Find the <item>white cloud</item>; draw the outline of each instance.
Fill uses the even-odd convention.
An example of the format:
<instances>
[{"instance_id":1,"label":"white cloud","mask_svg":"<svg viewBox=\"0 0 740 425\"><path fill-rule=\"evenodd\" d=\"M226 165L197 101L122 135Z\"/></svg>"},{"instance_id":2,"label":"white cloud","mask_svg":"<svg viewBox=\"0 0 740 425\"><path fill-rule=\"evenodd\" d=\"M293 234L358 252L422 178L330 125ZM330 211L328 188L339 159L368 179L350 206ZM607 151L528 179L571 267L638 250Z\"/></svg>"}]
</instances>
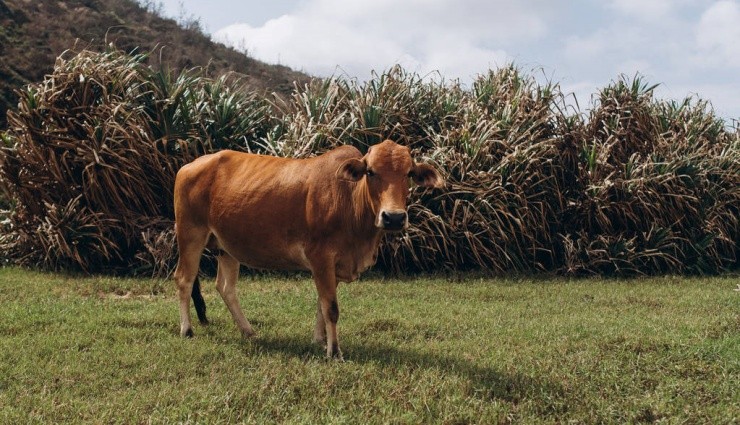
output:
<instances>
[{"instance_id":1,"label":"white cloud","mask_svg":"<svg viewBox=\"0 0 740 425\"><path fill-rule=\"evenodd\" d=\"M522 67L541 67L567 91L575 92L582 108L586 107L591 95L623 74L631 76L638 72L646 76L649 83L668 85L674 89L657 92L680 99L693 92L712 100L719 113L729 118L740 118L740 82L735 75L740 62L740 0L607 0L601 3L590 0L553 1L549 0L378 0L371 1L321 0L292 0L292 7L282 7L273 17L225 27L213 33L215 39L224 40L260 60L287 65L318 76L340 73L363 80L369 78L372 70L382 71L397 63L424 76L437 70L446 80L459 79L468 85L476 75L514 60ZM261 0L238 0L240 8L253 1L252 7L262 7Z\"/></svg>"},{"instance_id":2,"label":"white cloud","mask_svg":"<svg viewBox=\"0 0 740 425\"><path fill-rule=\"evenodd\" d=\"M649 75L653 69L653 65L648 61L644 59L628 59L619 63L617 66L621 73L630 76L632 76L638 73L642 75Z\"/></svg>"},{"instance_id":3,"label":"white cloud","mask_svg":"<svg viewBox=\"0 0 740 425\"><path fill-rule=\"evenodd\" d=\"M548 31L542 13L553 8L547 0L528 0L524 2L473 0L378 0L371 2L349 2L342 0L313 0L304 3L289 14L268 21L259 27L246 24L230 25L215 32L214 38L246 51L253 57L272 63L279 63L307 71L316 75L330 75L338 69L361 79L369 78L371 70L382 71L397 63L423 74L439 70L446 79L458 78L468 80L492 67L503 64L511 60L506 51L505 45L540 38ZM534 6L541 13L531 13Z\"/></svg>"},{"instance_id":4,"label":"white cloud","mask_svg":"<svg viewBox=\"0 0 740 425\"><path fill-rule=\"evenodd\" d=\"M569 69L585 81L604 81L599 85L603 87L623 74L629 77L639 73L653 83L661 83L689 72L686 59L692 49L693 35L685 29L692 26L682 14L682 9L677 6L686 0L658 0L654 1L636 0L611 0L602 6L605 12L616 11L617 15L606 21L604 25L595 26L593 31L565 37L561 46L563 60L559 61L561 67Z\"/></svg>"},{"instance_id":5,"label":"white cloud","mask_svg":"<svg viewBox=\"0 0 740 425\"><path fill-rule=\"evenodd\" d=\"M728 66L736 68L740 67L740 3L726 0L717 2L703 13L696 29L696 42L699 55L697 59L699 65L710 66Z\"/></svg>"},{"instance_id":6,"label":"white cloud","mask_svg":"<svg viewBox=\"0 0 740 425\"><path fill-rule=\"evenodd\" d=\"M458 78L464 81L471 81L476 75L485 73L489 69L494 69L513 61L504 50L489 49L477 46L453 36L447 36L443 35L430 40L431 45L426 46L423 53L423 62L417 64L421 71L439 71L444 78Z\"/></svg>"},{"instance_id":7,"label":"white cloud","mask_svg":"<svg viewBox=\"0 0 740 425\"><path fill-rule=\"evenodd\" d=\"M633 74L637 72L645 74L652 71L655 67L654 61L662 61L665 66L669 60L667 58L676 48L676 40L660 37L660 29L644 28L633 25L613 24L588 35L567 37L563 44L563 57L573 65L585 67L592 72L598 70L615 77L621 74Z\"/></svg>"},{"instance_id":8,"label":"white cloud","mask_svg":"<svg viewBox=\"0 0 740 425\"><path fill-rule=\"evenodd\" d=\"M677 1L673 0L610 0L609 7L614 10L623 14L640 20L651 21L663 18L667 16L672 12Z\"/></svg>"},{"instance_id":9,"label":"white cloud","mask_svg":"<svg viewBox=\"0 0 740 425\"><path fill-rule=\"evenodd\" d=\"M590 59L603 54L609 48L608 35L602 31L586 36L570 36L565 39L563 50L567 58L574 60Z\"/></svg>"},{"instance_id":10,"label":"white cloud","mask_svg":"<svg viewBox=\"0 0 740 425\"><path fill-rule=\"evenodd\" d=\"M366 65L367 57L382 63L396 62L404 58L404 51L395 43L387 39L372 39L361 35L346 26L328 25L324 20L311 20L296 16L284 16L267 22L261 27L252 27L247 24L238 24L229 26L217 32L214 37L247 52L251 56L270 63L281 63L298 69L302 68L319 75L329 75L335 72L337 65L351 71L359 71L362 66Z\"/></svg>"}]
</instances>

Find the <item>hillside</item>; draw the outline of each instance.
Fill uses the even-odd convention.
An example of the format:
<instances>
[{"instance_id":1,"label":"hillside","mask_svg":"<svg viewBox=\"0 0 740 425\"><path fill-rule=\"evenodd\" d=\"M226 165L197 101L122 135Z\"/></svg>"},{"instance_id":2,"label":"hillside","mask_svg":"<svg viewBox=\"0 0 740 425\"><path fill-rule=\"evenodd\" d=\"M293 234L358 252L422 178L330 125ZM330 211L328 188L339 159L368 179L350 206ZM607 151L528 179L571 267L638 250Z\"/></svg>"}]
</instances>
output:
<instances>
[{"instance_id":1,"label":"hillside","mask_svg":"<svg viewBox=\"0 0 740 425\"><path fill-rule=\"evenodd\" d=\"M124 51L136 50L154 53L149 57L150 65L180 69L184 67L205 66L209 75L216 76L232 70L244 75L245 84L256 90L267 90L285 93L291 90L294 81L307 81L309 77L284 66L267 65L226 46L213 42L195 26L188 29L180 27L174 20L163 18L147 10L133 0L68 0L64 1L42 0L0 0L0 129L6 128L6 111L17 104L15 90L30 82L37 82L52 71L56 57L66 50L76 47L99 48L111 42Z\"/></svg>"}]
</instances>

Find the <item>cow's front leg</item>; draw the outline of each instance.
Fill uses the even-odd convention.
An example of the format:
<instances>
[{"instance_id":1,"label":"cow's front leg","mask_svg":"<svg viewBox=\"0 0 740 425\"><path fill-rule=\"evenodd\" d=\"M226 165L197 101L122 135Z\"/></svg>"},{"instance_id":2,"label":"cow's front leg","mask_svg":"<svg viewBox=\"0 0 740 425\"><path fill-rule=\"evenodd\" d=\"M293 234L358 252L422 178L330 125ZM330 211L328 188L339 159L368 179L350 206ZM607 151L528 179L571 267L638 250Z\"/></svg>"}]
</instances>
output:
<instances>
[{"instance_id":1,"label":"cow's front leg","mask_svg":"<svg viewBox=\"0 0 740 425\"><path fill-rule=\"evenodd\" d=\"M337 283L334 267L331 263L327 266L321 267L316 267L312 270L314 279L317 289L319 301L319 307L324 324L327 354L327 357L343 360L338 340L337 327L339 316L339 308L336 295Z\"/></svg>"},{"instance_id":2,"label":"cow's front leg","mask_svg":"<svg viewBox=\"0 0 740 425\"><path fill-rule=\"evenodd\" d=\"M326 344L327 333L326 332L326 325L324 320L322 311L320 297L317 303L316 323L315 325L313 341L318 344L322 346Z\"/></svg>"}]
</instances>

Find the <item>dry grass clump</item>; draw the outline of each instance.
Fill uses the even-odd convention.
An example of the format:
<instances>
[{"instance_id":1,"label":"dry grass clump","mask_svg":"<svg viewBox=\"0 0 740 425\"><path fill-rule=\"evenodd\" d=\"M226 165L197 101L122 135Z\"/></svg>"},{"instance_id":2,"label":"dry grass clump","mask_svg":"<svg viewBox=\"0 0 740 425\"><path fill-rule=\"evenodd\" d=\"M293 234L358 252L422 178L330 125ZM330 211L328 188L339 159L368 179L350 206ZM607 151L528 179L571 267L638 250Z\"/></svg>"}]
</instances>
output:
<instances>
[{"instance_id":1,"label":"dry grass clump","mask_svg":"<svg viewBox=\"0 0 740 425\"><path fill-rule=\"evenodd\" d=\"M565 236L566 258L565 271L607 274L676 273L711 273L737 265L738 231L738 209L740 205L740 154L737 129L728 132L723 121L716 118L706 102L687 99L680 103L655 101L653 97L654 86L647 86L639 76L631 80L624 77L601 91L598 104L590 114L583 136L580 167L584 190L571 215L573 234Z\"/></svg>"},{"instance_id":2,"label":"dry grass clump","mask_svg":"<svg viewBox=\"0 0 740 425\"><path fill-rule=\"evenodd\" d=\"M446 119L438 132L432 135L433 148L423 152L441 167L447 176L448 190L438 194L422 193L412 202L411 213L417 228L402 240L390 245L396 255L407 258L406 265L412 270L427 270L443 267L450 270L483 269L495 272L549 270L556 262L556 251L553 245L554 226L563 203L563 191L559 186L564 175L561 151L569 149L555 136L557 117L552 105L558 95L554 86L541 87L511 66L480 77L454 108L456 119Z\"/></svg>"},{"instance_id":3,"label":"dry grass clump","mask_svg":"<svg viewBox=\"0 0 740 425\"><path fill-rule=\"evenodd\" d=\"M239 91L233 82L208 80L192 70L175 75L143 67L140 56L131 57L112 51L101 54L82 52L69 60L59 59L53 75L22 93L21 108L10 116L12 127L0 158L0 179L14 207L0 242L14 262L57 269L167 273L175 258L172 228L172 188L175 172L181 165L206 152L228 148L292 157L310 157L342 144L352 144L361 150L388 137L409 146L418 159L436 164L448 182L443 190L413 190L409 210L412 226L404 235L389 236L383 243L377 268L389 272L481 270L497 274L509 272L554 272L565 274L715 273L736 267L740 232L740 133L716 117L708 103L690 98L682 102L659 102L641 78L621 78L603 89L588 116L567 108L557 83L540 83L511 65L480 76L469 90L458 83L425 78L396 66L364 83L340 78L314 81L295 90L290 98L271 101Z\"/></svg>"},{"instance_id":4,"label":"dry grass clump","mask_svg":"<svg viewBox=\"0 0 740 425\"><path fill-rule=\"evenodd\" d=\"M103 53L84 51L69 58L59 57L52 74L41 83L29 86L20 95L19 109L9 114L10 134L14 141L13 146L4 148L0 154L2 186L16 207L6 222L0 243L7 256L17 262L55 270L108 271L140 272L165 268L161 263L163 256L172 257L172 248L156 243L172 229L172 191L175 173L182 165L207 151L240 146L262 137L269 126L268 106L265 101L239 91L224 79L214 81L204 78L194 70L176 74L153 71L142 63L146 55L129 56L112 49Z\"/></svg>"},{"instance_id":5,"label":"dry grass clump","mask_svg":"<svg viewBox=\"0 0 740 425\"><path fill-rule=\"evenodd\" d=\"M362 151L385 138L391 138L411 147L416 157L436 164L446 175L447 189L443 191L416 191L412 193L409 210L413 227L403 236L387 238L381 251L379 268L395 272L482 269L497 273L508 271L542 271L555 269L559 262L557 243L559 216L564 207L565 197L574 184L578 153L572 128L581 122L561 115L562 96L555 85L541 86L512 66L482 75L468 91L458 84L422 78L396 67L364 84L338 79L318 82L295 94L283 107L285 130L269 139L270 152L277 155L304 156L317 153L341 144L352 144Z\"/></svg>"}]
</instances>

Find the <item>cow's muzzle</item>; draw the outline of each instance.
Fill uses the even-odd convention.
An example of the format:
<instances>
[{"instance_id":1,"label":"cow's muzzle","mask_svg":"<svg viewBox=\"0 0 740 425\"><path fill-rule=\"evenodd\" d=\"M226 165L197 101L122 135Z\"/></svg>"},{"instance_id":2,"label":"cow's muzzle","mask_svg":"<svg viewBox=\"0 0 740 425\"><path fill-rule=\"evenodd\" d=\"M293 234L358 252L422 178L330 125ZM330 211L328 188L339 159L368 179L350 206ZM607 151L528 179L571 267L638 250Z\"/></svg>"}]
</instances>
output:
<instances>
[{"instance_id":1,"label":"cow's muzzle","mask_svg":"<svg viewBox=\"0 0 740 425\"><path fill-rule=\"evenodd\" d=\"M388 231L400 231L406 228L408 224L408 216L405 210L381 210L378 223L378 227Z\"/></svg>"}]
</instances>

